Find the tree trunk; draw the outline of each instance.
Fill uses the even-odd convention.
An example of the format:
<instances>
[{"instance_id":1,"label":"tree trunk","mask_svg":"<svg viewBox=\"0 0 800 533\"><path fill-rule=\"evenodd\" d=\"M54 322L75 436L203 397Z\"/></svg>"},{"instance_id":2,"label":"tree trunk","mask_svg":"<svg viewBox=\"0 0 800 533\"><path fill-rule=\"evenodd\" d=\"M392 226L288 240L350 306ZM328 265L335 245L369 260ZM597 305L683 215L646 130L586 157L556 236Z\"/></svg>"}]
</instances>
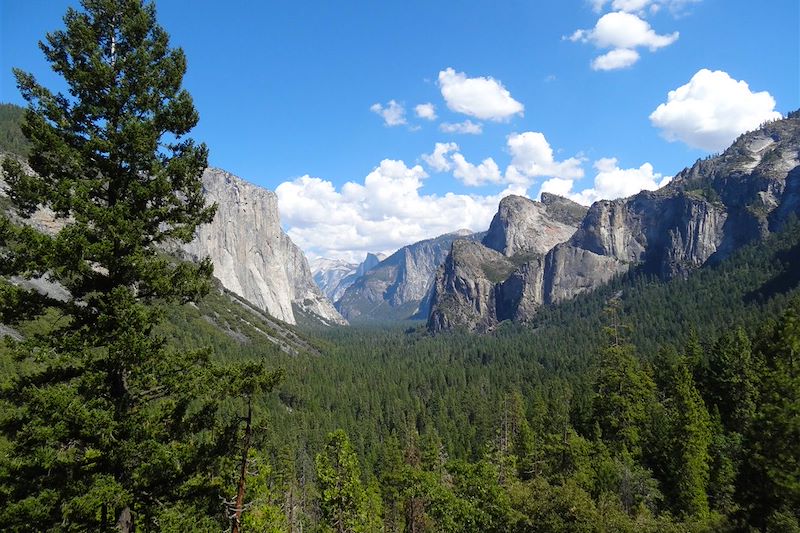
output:
<instances>
[{"instance_id":1,"label":"tree trunk","mask_svg":"<svg viewBox=\"0 0 800 533\"><path fill-rule=\"evenodd\" d=\"M116 526L120 533L134 533L134 527L133 516L130 507L126 506L120 513L117 522Z\"/></svg>"},{"instance_id":2,"label":"tree trunk","mask_svg":"<svg viewBox=\"0 0 800 533\"><path fill-rule=\"evenodd\" d=\"M232 533L240 533L241 521L241 516L244 504L245 486L247 471L249 450L251 444L252 430L251 426L252 416L252 403L251 398L248 398L248 408L242 454L240 476L235 503L232 528Z\"/></svg>"}]
</instances>

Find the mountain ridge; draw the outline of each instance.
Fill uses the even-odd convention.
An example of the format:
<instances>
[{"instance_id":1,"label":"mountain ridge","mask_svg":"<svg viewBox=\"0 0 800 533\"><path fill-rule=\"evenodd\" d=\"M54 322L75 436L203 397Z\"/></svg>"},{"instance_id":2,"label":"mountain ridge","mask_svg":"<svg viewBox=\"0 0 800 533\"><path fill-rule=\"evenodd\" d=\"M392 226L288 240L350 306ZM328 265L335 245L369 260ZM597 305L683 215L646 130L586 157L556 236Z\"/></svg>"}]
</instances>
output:
<instances>
[{"instance_id":1,"label":"mountain ridge","mask_svg":"<svg viewBox=\"0 0 800 533\"><path fill-rule=\"evenodd\" d=\"M433 332L460 326L486 331L505 318L523 322L530 320L541 306L560 302L597 287L635 267L665 279L686 275L709 262L719 261L746 243L763 238L780 227L791 214L800 212L800 119L796 117L774 121L741 136L723 153L697 162L679 173L671 183L656 191L643 191L628 198L596 201L587 211L577 230L569 239L552 247L545 255L535 255L524 261L506 277L493 284L492 306L478 306L473 294L466 288L485 281L482 277L462 278L475 269L455 261L445 262L451 268L439 270L428 327ZM481 261L480 254L462 255L464 261ZM525 236L525 224L511 228L511 232ZM465 301L453 305L460 298Z\"/></svg>"}]
</instances>

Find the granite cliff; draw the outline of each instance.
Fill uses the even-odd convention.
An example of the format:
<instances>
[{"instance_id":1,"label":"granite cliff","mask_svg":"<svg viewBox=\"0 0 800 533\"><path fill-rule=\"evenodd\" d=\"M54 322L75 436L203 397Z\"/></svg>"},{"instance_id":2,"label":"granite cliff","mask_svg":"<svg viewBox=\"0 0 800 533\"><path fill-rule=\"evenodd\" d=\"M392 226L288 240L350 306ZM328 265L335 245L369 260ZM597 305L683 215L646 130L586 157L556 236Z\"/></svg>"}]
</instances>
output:
<instances>
[{"instance_id":1,"label":"granite cliff","mask_svg":"<svg viewBox=\"0 0 800 533\"><path fill-rule=\"evenodd\" d=\"M541 305L555 303L592 289L633 268L668 279L677 276L684 276L708 263L724 259L735 249L780 228L786 219L800 211L800 117L793 117L769 123L755 131L742 135L722 154L699 161L675 176L671 183L657 191L644 191L629 198L597 202L589 208L573 235L543 254L533 252L528 259L520 254L520 249L534 249L528 240L544 223L518 214L517 199L510 203L504 199L493 224L504 231L489 231L483 242L485 246L514 259L517 264L503 279L494 279L492 305L478 305L474 291L465 289L485 281L462 261L484 261L482 254L474 253L466 257L456 249L437 275L436 290L428 325L434 331L460 326L485 331L503 319L529 320ZM489 288L484 286L479 294L483 299ZM451 282L460 275L463 279L458 283Z\"/></svg>"},{"instance_id":2,"label":"granite cliff","mask_svg":"<svg viewBox=\"0 0 800 533\"><path fill-rule=\"evenodd\" d=\"M218 205L216 216L211 223L198 228L195 239L182 247L183 252L194 258L209 256L214 266L214 274L224 287L277 318L291 324L297 323L297 313L309 315L327 324L344 324L345 322L314 282L308 262L303 253L280 227L277 196L272 192L245 181L220 169L208 168L203 175L203 186L207 201Z\"/></svg>"},{"instance_id":3,"label":"granite cliff","mask_svg":"<svg viewBox=\"0 0 800 533\"><path fill-rule=\"evenodd\" d=\"M541 201L534 201L520 196L512 195L503 198L487 232L480 243L456 240L444 264L438 269L431 299L431 310L428 321L429 328L435 331L457 327L486 331L506 318L513 318L513 311L526 291L526 284L539 276L537 271L530 272L530 265L540 265L545 254L557 244L566 241L574 234L586 212L586 208L570 200L551 194L543 194Z\"/></svg>"},{"instance_id":4,"label":"granite cliff","mask_svg":"<svg viewBox=\"0 0 800 533\"><path fill-rule=\"evenodd\" d=\"M325 324L347 324L314 282L309 265L303 253L281 229L276 195L272 192L245 181L220 169L207 168L202 176L203 187L208 203L217 203L217 212L213 222L199 227L193 241L180 247L168 246L168 251L192 259L209 256L214 266L214 275L225 289L246 300L260 311L291 324L297 323L297 314ZM67 221L55 217L50 209L39 209L26 222L41 231L52 234L60 230ZM5 184L0 178L0 208L6 209ZM0 153L0 158L10 156Z\"/></svg>"}]
</instances>

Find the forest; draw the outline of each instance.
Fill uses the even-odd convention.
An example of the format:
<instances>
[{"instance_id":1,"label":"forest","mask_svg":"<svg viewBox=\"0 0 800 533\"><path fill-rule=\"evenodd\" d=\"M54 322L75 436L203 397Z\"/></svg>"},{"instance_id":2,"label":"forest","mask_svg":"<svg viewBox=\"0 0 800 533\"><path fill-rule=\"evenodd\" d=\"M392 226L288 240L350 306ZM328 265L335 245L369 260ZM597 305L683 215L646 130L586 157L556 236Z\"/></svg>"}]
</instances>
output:
<instances>
[{"instance_id":1,"label":"forest","mask_svg":"<svg viewBox=\"0 0 800 533\"><path fill-rule=\"evenodd\" d=\"M791 219L781 230L685 277L661 281L635 269L592 292L541 310L530 324L505 323L485 336L462 331L431 336L418 321L383 327L290 326L254 313L214 281L210 262L189 263L164 252L163 243L190 240L196 227L212 219L215 206L205 205L199 182L210 149L186 136L199 120L190 95L181 86L187 60L156 21L155 6L136 0L86 0L64 17L65 29L48 34L40 47L70 88L69 97L51 92L22 70L13 72L28 108L0 107L3 181L9 186L0 217L0 464L0 527L3 531L316 532L433 532L800 531L800 222ZM53 235L41 233L25 222L42 205L69 222ZM46 276L67 289L62 298L16 282ZM264 341L265 332L285 340L283 345Z\"/></svg>"}]
</instances>

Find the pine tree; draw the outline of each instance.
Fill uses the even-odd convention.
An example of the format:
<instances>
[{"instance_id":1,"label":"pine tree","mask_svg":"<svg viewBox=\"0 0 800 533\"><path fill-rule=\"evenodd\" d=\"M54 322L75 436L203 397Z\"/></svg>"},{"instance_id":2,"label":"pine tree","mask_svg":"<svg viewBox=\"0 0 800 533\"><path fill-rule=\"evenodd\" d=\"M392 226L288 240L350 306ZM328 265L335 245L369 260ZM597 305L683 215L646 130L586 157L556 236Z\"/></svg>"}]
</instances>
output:
<instances>
[{"instance_id":1,"label":"pine tree","mask_svg":"<svg viewBox=\"0 0 800 533\"><path fill-rule=\"evenodd\" d=\"M753 356L750 340L742 328L737 329L720 337L711 350L709 367L706 373L707 393L708 398L719 410L724 426L733 432L744 433L756 410L758 363Z\"/></svg>"},{"instance_id":2,"label":"pine tree","mask_svg":"<svg viewBox=\"0 0 800 533\"><path fill-rule=\"evenodd\" d=\"M594 417L602 433L602 439L618 450L624 448L636 456L641 452L641 430L647 419L648 405L655 399L654 392L655 386L650 375L641 368L634 354L633 347L627 344L612 344L601 351L594 387L595 394L592 405Z\"/></svg>"},{"instance_id":3,"label":"pine tree","mask_svg":"<svg viewBox=\"0 0 800 533\"><path fill-rule=\"evenodd\" d=\"M711 443L711 420L702 399L694 384L686 359L680 356L672 368L673 372L668 387L666 402L670 431L671 486L676 510L686 515L702 519L707 518L709 509L707 489L709 478L709 447Z\"/></svg>"},{"instance_id":4,"label":"pine tree","mask_svg":"<svg viewBox=\"0 0 800 533\"><path fill-rule=\"evenodd\" d=\"M749 514L749 522L762 529L770 516L772 521L800 521L800 356L800 302L796 302L773 328L765 334L758 347L758 352L763 356L766 365L760 380L757 411L745 435L744 446L744 459L740 473L737 491L740 504ZM792 530L788 528L775 530Z\"/></svg>"},{"instance_id":5,"label":"pine tree","mask_svg":"<svg viewBox=\"0 0 800 533\"><path fill-rule=\"evenodd\" d=\"M45 277L66 287L70 295L64 302L0 282L0 318L7 323L47 314L42 333L11 345L22 369L2 394L7 408L0 424L11 445L0 475L0 527L7 531L28 530L207 530L218 528L219 493L212 466L229 448L216 438L218 394L209 385L220 381L205 350L189 352L167 348L154 329L161 319L163 301L188 302L201 296L210 288L211 264L183 264L159 252L159 244L190 240L196 227L211 220L215 208L204 205L200 177L207 164L207 148L185 136L199 121L189 93L180 87L187 64L182 50L170 48L168 34L157 24L154 5L138 0L82 0L83 10L69 9L64 17L65 29L48 34L40 46L54 71L65 79L69 94L52 93L24 71L14 71L21 94L29 102L22 129L30 144L30 176L19 163L7 159L2 166L18 216L26 218L40 205L51 208L64 226L54 235L44 235L4 217L0 222L0 276Z\"/></svg>"},{"instance_id":6,"label":"pine tree","mask_svg":"<svg viewBox=\"0 0 800 533\"><path fill-rule=\"evenodd\" d=\"M316 469L321 499L320 504L323 516L328 525L338 533L353 532L361 532L366 530L365 503L366 495L362 485L359 461L345 432L340 429L328 435L324 451L315 456Z\"/></svg>"}]
</instances>

